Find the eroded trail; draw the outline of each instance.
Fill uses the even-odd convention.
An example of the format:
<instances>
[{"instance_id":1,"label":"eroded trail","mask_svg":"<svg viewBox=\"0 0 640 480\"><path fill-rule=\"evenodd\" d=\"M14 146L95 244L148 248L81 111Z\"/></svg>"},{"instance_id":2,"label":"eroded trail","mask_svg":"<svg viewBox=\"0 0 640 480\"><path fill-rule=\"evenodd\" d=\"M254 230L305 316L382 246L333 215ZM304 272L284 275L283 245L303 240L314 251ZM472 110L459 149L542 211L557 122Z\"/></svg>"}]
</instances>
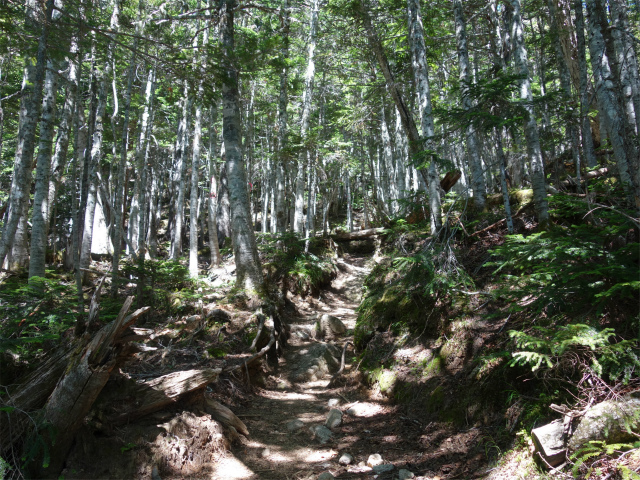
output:
<instances>
[{"instance_id":1,"label":"eroded trail","mask_svg":"<svg viewBox=\"0 0 640 480\"><path fill-rule=\"evenodd\" d=\"M424 421L420 412L393 405L381 393L364 388L353 360L353 349L348 350L344 373L332 381L333 373L338 367L342 346L352 339L356 318L355 310L360 302L363 281L371 266L365 258L347 257L339 262L340 274L320 297L298 306L299 316L288 319L292 327L291 343L279 365L262 388L256 388L256 395L248 407L238 414L250 430L250 438L243 438L227 458L217 465L215 479L292 479L301 480L341 478L358 479L402 479L443 480L449 478L480 478L486 470L482 429L473 427L462 430L454 428L450 422ZM323 339L314 338L315 324L326 313L341 319L347 329L345 334ZM413 355L409 347L403 355Z\"/></svg>"},{"instance_id":2,"label":"eroded trail","mask_svg":"<svg viewBox=\"0 0 640 480\"><path fill-rule=\"evenodd\" d=\"M338 463L339 455L354 438L349 433L347 413L330 429L325 426L331 408L344 412L353 406L352 413L368 414L381 413L385 406L358 402L358 392L354 389L329 386L345 343L351 341L356 319L355 311L360 301L362 283L369 269L364 258L356 257L338 261L339 275L318 299L312 299L299 306L300 316L288 319L292 329L290 344L276 371L265 387L260 389L249 407L240 415L251 433L251 439L243 439L242 444L233 451L237 461L231 460L227 478L296 479L315 478L323 472L331 472L335 475L348 468L355 473L356 465L342 466ZM315 337L316 324L326 314L337 317L347 328L347 333L322 339ZM352 366L347 359L344 375L349 375ZM345 357L353 357L351 348ZM333 415L339 416L334 410Z\"/></svg>"}]
</instances>

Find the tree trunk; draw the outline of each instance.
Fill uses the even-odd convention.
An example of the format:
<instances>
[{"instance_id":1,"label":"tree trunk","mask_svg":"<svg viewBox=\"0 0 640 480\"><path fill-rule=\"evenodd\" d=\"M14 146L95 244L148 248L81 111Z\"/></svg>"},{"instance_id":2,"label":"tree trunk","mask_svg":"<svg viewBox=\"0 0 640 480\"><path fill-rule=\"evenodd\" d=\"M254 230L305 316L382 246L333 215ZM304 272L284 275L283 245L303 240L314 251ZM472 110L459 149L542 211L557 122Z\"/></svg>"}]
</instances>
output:
<instances>
[{"instance_id":1,"label":"tree trunk","mask_svg":"<svg viewBox=\"0 0 640 480\"><path fill-rule=\"evenodd\" d=\"M615 41L618 69L619 67L620 80L623 90L623 97L624 107L627 117L630 129L636 135L640 135L640 78L638 70L638 63L633 42L630 38L629 24L627 13L627 2L622 0L610 0L609 4L611 12L613 32L612 33Z\"/></svg>"},{"instance_id":2,"label":"tree trunk","mask_svg":"<svg viewBox=\"0 0 640 480\"><path fill-rule=\"evenodd\" d=\"M232 225L233 246L236 266L236 280L237 286L246 290L249 295L263 294L265 286L257 249L250 213L246 174L241 149L241 133L238 82L238 70L235 57L234 32L234 15L237 5L236 0L224 0L221 9L220 38L225 59L222 86L223 110L223 135L225 151Z\"/></svg>"},{"instance_id":3,"label":"tree trunk","mask_svg":"<svg viewBox=\"0 0 640 480\"><path fill-rule=\"evenodd\" d=\"M290 7L289 0L284 0L281 6L280 15L282 41L282 45L280 55L283 65L280 77L280 85L278 103L278 125L276 149L275 172L275 196L274 201L275 211L271 211L275 218L275 233L281 234L285 232L287 223L285 188L285 165L288 161L289 156L286 154L287 144L287 128L288 116L287 112L288 104L288 68L286 62L289 56Z\"/></svg>"},{"instance_id":4,"label":"tree trunk","mask_svg":"<svg viewBox=\"0 0 640 480\"><path fill-rule=\"evenodd\" d=\"M178 128L178 130L174 152L174 167L178 173L175 186L177 189L177 194L174 207L174 226L172 236L172 240L170 258L174 260L178 259L182 253L182 244L184 213L187 164L186 157L187 153L188 131L193 100L193 96L189 94L189 85L185 79L184 86L184 93L182 102L182 113Z\"/></svg>"},{"instance_id":5,"label":"tree trunk","mask_svg":"<svg viewBox=\"0 0 640 480\"><path fill-rule=\"evenodd\" d=\"M132 89L135 71L138 43L143 28L142 11L144 7L144 2L140 2L138 16L136 23L136 30L133 43L133 51L127 76L127 89L125 93L124 106L124 116L122 128L121 150L119 162L117 168L117 178L113 187L115 191L114 206L114 252L112 262L112 288L111 292L112 298L117 295L119 284L119 264L121 252L123 233L123 217L127 186L125 180L128 147L129 143L129 127Z\"/></svg>"},{"instance_id":6,"label":"tree trunk","mask_svg":"<svg viewBox=\"0 0 640 480\"><path fill-rule=\"evenodd\" d=\"M569 103L572 99L570 70L564 59L561 39L562 35L560 27L557 21L558 15L556 11L555 0L549 0L548 4L550 12L552 33L554 37L554 44L556 52L556 57L561 85L565 95L565 102ZM575 118L575 109L565 108L566 115L572 118L567 125L567 134L571 147L572 155L578 178L580 177L580 171L581 163L580 158L579 139L574 120Z\"/></svg>"},{"instance_id":7,"label":"tree trunk","mask_svg":"<svg viewBox=\"0 0 640 480\"><path fill-rule=\"evenodd\" d=\"M584 31L584 26L583 5L581 0L576 0L573 5L576 19L575 23L576 27L577 49L578 55L579 77L580 109L582 143L583 153L586 164L590 169L598 165L595 151L590 122L588 114L589 110L588 75L587 69L586 50Z\"/></svg>"},{"instance_id":8,"label":"tree trunk","mask_svg":"<svg viewBox=\"0 0 640 480\"><path fill-rule=\"evenodd\" d=\"M428 155L434 155L436 148L433 138L435 132L432 112L425 43L419 2L415 0L408 0L409 45L410 45L416 88L418 96L419 110L423 137L425 138L424 149ZM442 223L441 204L438 174L436 168L435 160L431 160L428 169L428 174L423 176L429 191L431 233L435 234L442 229Z\"/></svg>"},{"instance_id":9,"label":"tree trunk","mask_svg":"<svg viewBox=\"0 0 640 480\"><path fill-rule=\"evenodd\" d=\"M640 184L637 154L635 147L626 135L626 128L625 115L618 97L619 91L616 87L616 83L605 44L605 40L602 29L607 23L603 6L600 0L587 0L588 23L590 35L589 41L593 74L601 117L604 121L607 133L612 145L620 179L631 204L636 211L640 213Z\"/></svg>"},{"instance_id":10,"label":"tree trunk","mask_svg":"<svg viewBox=\"0 0 640 480\"><path fill-rule=\"evenodd\" d=\"M211 114L209 132L209 147L207 167L207 175L210 181L210 186L208 199L207 203L208 207L208 224L210 253L211 257L210 266L219 266L221 261L219 248L217 220L218 200L218 187L216 163L216 155L217 133L214 126L215 120L217 116L217 106L211 107Z\"/></svg>"},{"instance_id":11,"label":"tree trunk","mask_svg":"<svg viewBox=\"0 0 640 480\"><path fill-rule=\"evenodd\" d=\"M524 41L524 29L522 21L520 0L510 0L509 4L512 11L511 37L513 42L515 67L522 78L520 82L520 98L523 103L528 115L524 126L530 169L530 174L535 207L539 225L545 229L549 222L548 203L546 197L546 192L544 170L544 164L540 145L531 89L531 83L527 61L527 53Z\"/></svg>"},{"instance_id":12,"label":"tree trunk","mask_svg":"<svg viewBox=\"0 0 640 480\"><path fill-rule=\"evenodd\" d=\"M464 110L469 110L472 106L472 99L469 93L469 89L472 80L469 70L469 57L466 36L466 27L461 0L454 0L453 6L457 44L459 71L460 70L459 76L461 85L462 105ZM474 200L475 208L480 211L484 210L486 199L486 189L484 179L484 174L481 161L478 143L473 125L469 124L466 129L467 151L471 173L471 184Z\"/></svg>"},{"instance_id":13,"label":"tree trunk","mask_svg":"<svg viewBox=\"0 0 640 480\"><path fill-rule=\"evenodd\" d=\"M54 133L55 99L57 92L57 75L53 70L55 64L49 61L44 86L44 98L42 108L42 118L40 124L40 139L36 164L36 180L32 219L32 231L29 270L29 283L34 286L38 283L31 278L45 278L45 258L47 242L47 228L49 216L48 193L52 147Z\"/></svg>"},{"instance_id":14,"label":"tree trunk","mask_svg":"<svg viewBox=\"0 0 640 480\"><path fill-rule=\"evenodd\" d=\"M14 162L14 170L8 207L0 244L0 266L4 263L5 257L11 249L18 224L28 202L32 175L31 170L35 147L36 126L40 115L46 66L47 44L50 24L53 12L54 0L46 0L44 12L35 1L29 0L27 7L28 16L26 22L26 29L33 34L39 34L35 65L30 58L26 58L21 95L17 144ZM38 16L43 20L40 24Z\"/></svg>"}]
</instances>

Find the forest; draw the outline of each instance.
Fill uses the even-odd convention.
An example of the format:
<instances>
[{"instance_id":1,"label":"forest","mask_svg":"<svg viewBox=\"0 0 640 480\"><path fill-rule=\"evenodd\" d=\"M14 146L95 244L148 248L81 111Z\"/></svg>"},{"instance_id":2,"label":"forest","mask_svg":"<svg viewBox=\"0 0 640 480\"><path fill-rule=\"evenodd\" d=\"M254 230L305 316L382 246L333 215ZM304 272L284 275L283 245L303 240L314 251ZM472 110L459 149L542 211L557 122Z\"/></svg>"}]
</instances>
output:
<instances>
[{"instance_id":1,"label":"forest","mask_svg":"<svg viewBox=\"0 0 640 480\"><path fill-rule=\"evenodd\" d=\"M298 478L486 478L640 479L640 73L640 4L635 0L181 0L0 0L0 478Z\"/></svg>"}]
</instances>

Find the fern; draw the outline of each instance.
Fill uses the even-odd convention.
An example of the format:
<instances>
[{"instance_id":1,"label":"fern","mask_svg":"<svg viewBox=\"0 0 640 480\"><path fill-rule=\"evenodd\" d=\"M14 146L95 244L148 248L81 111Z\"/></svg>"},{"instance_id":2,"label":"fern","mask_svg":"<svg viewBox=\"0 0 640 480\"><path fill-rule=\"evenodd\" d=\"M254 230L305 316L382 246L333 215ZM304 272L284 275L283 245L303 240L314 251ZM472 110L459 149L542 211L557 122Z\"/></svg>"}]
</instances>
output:
<instances>
[{"instance_id":1,"label":"fern","mask_svg":"<svg viewBox=\"0 0 640 480\"><path fill-rule=\"evenodd\" d=\"M616 371L615 366L622 367L622 359L628 365L640 366L637 356L634 351L635 343L628 340L612 343L616 332L611 328L605 328L601 330L589 325L579 324L571 324L554 328L534 327L530 330L536 334L513 330L508 333L514 341L518 351L514 352L510 365L529 365L534 372L544 366L549 369L554 367L558 362L560 358L569 353L577 353L590 360L593 371L601 377L605 372L603 366L607 365L607 372L611 377Z\"/></svg>"}]
</instances>

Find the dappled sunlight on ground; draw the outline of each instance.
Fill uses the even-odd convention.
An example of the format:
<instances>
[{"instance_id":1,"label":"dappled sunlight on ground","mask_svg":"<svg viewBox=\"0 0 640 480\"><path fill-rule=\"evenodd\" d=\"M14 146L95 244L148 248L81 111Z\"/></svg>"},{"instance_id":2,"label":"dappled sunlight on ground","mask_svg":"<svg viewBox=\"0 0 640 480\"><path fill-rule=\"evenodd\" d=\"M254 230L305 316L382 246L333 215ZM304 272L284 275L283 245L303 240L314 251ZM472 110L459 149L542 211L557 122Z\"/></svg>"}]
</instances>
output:
<instances>
[{"instance_id":1,"label":"dappled sunlight on ground","mask_svg":"<svg viewBox=\"0 0 640 480\"><path fill-rule=\"evenodd\" d=\"M210 478L210 480L254 480L260 477L253 472L249 468L236 458L230 455L223 458L218 461Z\"/></svg>"}]
</instances>

